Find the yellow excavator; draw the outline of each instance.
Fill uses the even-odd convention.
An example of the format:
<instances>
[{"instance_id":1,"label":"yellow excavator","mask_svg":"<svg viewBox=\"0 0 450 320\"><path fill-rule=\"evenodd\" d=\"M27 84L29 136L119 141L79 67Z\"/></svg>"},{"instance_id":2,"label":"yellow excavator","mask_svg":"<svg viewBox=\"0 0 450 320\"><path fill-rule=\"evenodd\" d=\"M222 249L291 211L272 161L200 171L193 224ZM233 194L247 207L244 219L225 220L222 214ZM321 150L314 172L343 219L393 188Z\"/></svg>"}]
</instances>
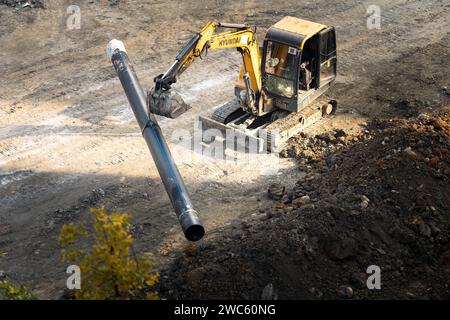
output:
<instances>
[{"instance_id":1,"label":"yellow excavator","mask_svg":"<svg viewBox=\"0 0 450 320\"><path fill-rule=\"evenodd\" d=\"M266 33L261 47L258 42L255 28L245 24L223 23L215 21L208 22L184 47L168 70L154 79L155 85L147 94L147 106L149 112L171 118L175 118L191 108L170 90L180 75L199 57L205 56L210 49L236 48L242 55L243 61L239 76L235 85L235 98L215 108L211 115L199 117L203 130L211 128L218 129L222 132L232 132L233 136L248 146L252 141L256 141L258 151L265 148L270 151L279 150L288 139L306 127L335 112L337 105L336 101L322 96L335 81L337 60L335 28L290 16L286 16L269 28Z\"/></svg>"}]
</instances>

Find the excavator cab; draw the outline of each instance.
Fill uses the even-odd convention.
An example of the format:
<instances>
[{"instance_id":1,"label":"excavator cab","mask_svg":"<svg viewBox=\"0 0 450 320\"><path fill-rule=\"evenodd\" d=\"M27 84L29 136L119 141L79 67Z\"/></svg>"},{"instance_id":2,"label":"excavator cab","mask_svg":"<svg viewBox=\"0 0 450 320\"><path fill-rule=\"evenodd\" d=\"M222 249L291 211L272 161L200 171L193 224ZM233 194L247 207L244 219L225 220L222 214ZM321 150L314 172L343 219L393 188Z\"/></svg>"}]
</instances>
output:
<instances>
[{"instance_id":1,"label":"excavator cab","mask_svg":"<svg viewBox=\"0 0 450 320\"><path fill-rule=\"evenodd\" d=\"M263 43L261 65L262 85L265 98L264 105L265 112L271 111L274 107L292 112L298 112L327 90L336 78L336 38L334 28L320 24L288 16L273 25L267 32Z\"/></svg>"}]
</instances>

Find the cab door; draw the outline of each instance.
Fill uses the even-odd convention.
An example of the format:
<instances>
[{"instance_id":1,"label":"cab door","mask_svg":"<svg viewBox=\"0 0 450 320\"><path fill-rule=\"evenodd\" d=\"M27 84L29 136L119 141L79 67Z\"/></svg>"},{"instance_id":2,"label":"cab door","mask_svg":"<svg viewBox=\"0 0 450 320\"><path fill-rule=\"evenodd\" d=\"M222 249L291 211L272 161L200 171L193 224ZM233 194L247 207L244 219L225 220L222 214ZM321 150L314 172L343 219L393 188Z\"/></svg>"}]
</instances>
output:
<instances>
[{"instance_id":1,"label":"cab door","mask_svg":"<svg viewBox=\"0 0 450 320\"><path fill-rule=\"evenodd\" d=\"M330 27L323 30L319 34L319 67L318 88L334 80L336 76L337 59L336 46L336 38L335 31L334 27Z\"/></svg>"}]
</instances>

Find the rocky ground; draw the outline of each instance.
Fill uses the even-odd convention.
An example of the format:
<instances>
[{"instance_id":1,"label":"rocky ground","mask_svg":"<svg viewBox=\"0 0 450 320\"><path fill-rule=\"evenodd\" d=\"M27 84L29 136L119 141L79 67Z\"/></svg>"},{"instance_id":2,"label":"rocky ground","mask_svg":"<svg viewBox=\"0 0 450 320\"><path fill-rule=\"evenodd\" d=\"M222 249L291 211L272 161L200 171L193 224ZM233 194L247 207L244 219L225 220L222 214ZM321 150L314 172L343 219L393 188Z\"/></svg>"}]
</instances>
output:
<instances>
[{"instance_id":1,"label":"rocky ground","mask_svg":"<svg viewBox=\"0 0 450 320\"><path fill-rule=\"evenodd\" d=\"M298 157L300 164L309 173L290 189L279 183L271 185L266 196L274 200L273 206L260 211L257 216L224 229L216 240L204 245L186 247L182 255L165 275L167 280L163 282L163 292L172 298L278 298L283 299L390 298L450 299L450 257L449 237L450 225L450 112L434 116L421 113L417 118L388 120L379 118L371 121L359 136L349 136L342 130L309 137L303 134L293 139L285 154ZM369 265L377 265L381 268L382 290L369 290L366 285Z\"/></svg>"},{"instance_id":2,"label":"rocky ground","mask_svg":"<svg viewBox=\"0 0 450 320\"><path fill-rule=\"evenodd\" d=\"M445 245L448 189L445 145L437 139L445 133L429 126L421 114L435 115L448 109L449 4L444 1L395 0L283 1L266 0L142 1L59 0L29 1L30 6L21 7L26 1L0 0L0 233L0 274L29 287L39 298L59 298L66 287L66 265L62 262L58 243L59 229L64 223L81 221L89 215L89 208L104 206L107 211L130 212L137 251L153 254L157 270L162 271L161 290L165 297L260 297L265 287L265 297L304 298L335 298L341 286L352 287L355 297L445 297ZM208 51L208 58L194 63L173 86L193 108L175 120L159 119L161 127L207 231L201 243L189 244L184 238L146 146L112 66L105 57L105 45L113 38L123 40L144 89L151 89L154 77L167 69L184 44L210 19L255 25L261 40L265 30L287 14L335 26L337 34L338 76L329 96L340 103L336 116L293 140L279 161L251 157L240 166L193 152L189 146L179 144L177 133L180 129L192 133L196 119L233 96L233 85L242 61L237 51ZM359 290L367 264L379 263L382 270L382 291ZM379 5L382 19L380 29L367 28L368 6ZM425 133L408 133L413 124ZM271 197L282 197L278 200L269 199L266 191L272 184ZM40 1L46 8L30 8ZM79 6L79 26L74 6ZM444 113L441 121L449 122Z\"/></svg>"}]
</instances>

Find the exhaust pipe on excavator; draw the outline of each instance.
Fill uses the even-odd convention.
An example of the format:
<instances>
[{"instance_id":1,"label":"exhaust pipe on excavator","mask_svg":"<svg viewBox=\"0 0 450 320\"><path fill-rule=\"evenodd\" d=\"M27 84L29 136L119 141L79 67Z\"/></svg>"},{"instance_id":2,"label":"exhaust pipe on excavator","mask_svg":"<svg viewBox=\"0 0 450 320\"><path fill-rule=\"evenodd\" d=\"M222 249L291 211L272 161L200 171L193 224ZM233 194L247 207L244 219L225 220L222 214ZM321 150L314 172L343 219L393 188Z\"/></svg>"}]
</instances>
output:
<instances>
[{"instance_id":1,"label":"exhaust pipe on excavator","mask_svg":"<svg viewBox=\"0 0 450 320\"><path fill-rule=\"evenodd\" d=\"M123 42L113 38L108 44L106 49L108 58L112 63L120 80L129 102L155 163L183 231L187 239L191 241L199 241L203 236L205 231L197 212L194 210L182 178L172 157L166 142L163 136L160 128L154 115L146 111L146 97L139 83L132 66L129 61Z\"/></svg>"}]
</instances>

